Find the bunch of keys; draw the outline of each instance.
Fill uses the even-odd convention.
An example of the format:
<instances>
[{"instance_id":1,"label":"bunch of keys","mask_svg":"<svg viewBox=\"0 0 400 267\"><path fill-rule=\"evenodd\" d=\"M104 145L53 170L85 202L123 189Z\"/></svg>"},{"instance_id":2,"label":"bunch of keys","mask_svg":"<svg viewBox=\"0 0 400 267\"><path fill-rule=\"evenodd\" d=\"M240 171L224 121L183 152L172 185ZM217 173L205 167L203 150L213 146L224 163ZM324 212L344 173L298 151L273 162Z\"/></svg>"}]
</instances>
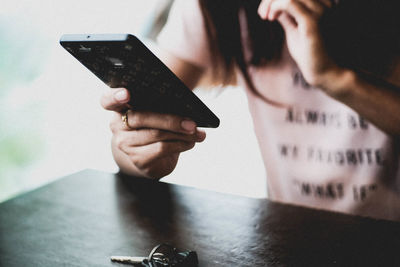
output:
<instances>
[{"instance_id":1,"label":"bunch of keys","mask_svg":"<svg viewBox=\"0 0 400 267\"><path fill-rule=\"evenodd\" d=\"M194 251L179 251L174 247L170 245L166 244L160 244L153 248L148 257L141 257L119 256L111 256L111 261L126 264L130 264L135 266L150 267L194 267L198 266L198 262L197 253Z\"/></svg>"}]
</instances>

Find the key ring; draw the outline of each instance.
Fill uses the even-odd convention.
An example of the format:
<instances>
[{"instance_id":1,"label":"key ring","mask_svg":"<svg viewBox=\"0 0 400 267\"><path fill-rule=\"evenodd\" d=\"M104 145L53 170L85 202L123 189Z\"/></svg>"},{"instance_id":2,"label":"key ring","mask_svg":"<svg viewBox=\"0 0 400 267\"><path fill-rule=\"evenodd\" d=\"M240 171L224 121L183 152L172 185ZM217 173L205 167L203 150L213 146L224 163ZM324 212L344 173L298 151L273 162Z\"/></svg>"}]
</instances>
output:
<instances>
[{"instance_id":1,"label":"key ring","mask_svg":"<svg viewBox=\"0 0 400 267\"><path fill-rule=\"evenodd\" d=\"M176 252L176 248L170 245L166 244L160 244L153 248L149 255L149 262L151 267L166 266L170 266L170 262L175 256Z\"/></svg>"},{"instance_id":2,"label":"key ring","mask_svg":"<svg viewBox=\"0 0 400 267\"><path fill-rule=\"evenodd\" d=\"M160 244L153 249L149 255L148 260L149 258L149 266L152 267L193 267L198 266L198 260L196 252L187 250L188 251L179 251L174 247L168 244Z\"/></svg>"},{"instance_id":3,"label":"key ring","mask_svg":"<svg viewBox=\"0 0 400 267\"><path fill-rule=\"evenodd\" d=\"M122 121L127 128L131 129L131 128L128 123L128 115L129 109L126 111L125 111L121 118Z\"/></svg>"}]
</instances>

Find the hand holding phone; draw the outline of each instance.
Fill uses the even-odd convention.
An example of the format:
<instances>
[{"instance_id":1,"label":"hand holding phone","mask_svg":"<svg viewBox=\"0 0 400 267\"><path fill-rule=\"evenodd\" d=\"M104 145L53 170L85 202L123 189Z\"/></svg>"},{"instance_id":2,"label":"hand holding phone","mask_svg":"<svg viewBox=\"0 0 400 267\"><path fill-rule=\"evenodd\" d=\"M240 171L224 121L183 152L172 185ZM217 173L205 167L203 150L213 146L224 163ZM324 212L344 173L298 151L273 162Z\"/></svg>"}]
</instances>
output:
<instances>
[{"instance_id":1,"label":"hand holding phone","mask_svg":"<svg viewBox=\"0 0 400 267\"><path fill-rule=\"evenodd\" d=\"M160 178L172 172L177 163L180 153L192 149L196 143L204 141L206 136L205 132L197 128L193 121L174 115L140 111L128 111L127 115L129 128L121 120L121 113L116 113L111 122L110 127L113 133L112 140L112 144L114 157L121 170L125 173L152 178ZM129 93L125 88L111 89L103 95L101 102L104 108L109 110L118 111L124 108L126 102L129 101ZM115 96L120 94L128 96L125 99L117 100Z\"/></svg>"},{"instance_id":2,"label":"hand holding phone","mask_svg":"<svg viewBox=\"0 0 400 267\"><path fill-rule=\"evenodd\" d=\"M60 43L75 57L98 77L112 88L119 87L126 87L109 90L102 98L101 102L103 107L117 112L110 126L113 133L112 143L114 157L123 172L130 174L154 178L160 178L168 174L175 168L180 153L193 148L196 142L202 142L205 138L205 132L200 130L195 126L214 127L219 126L219 120L175 75L136 38L130 35L70 35L62 37ZM121 117L127 108L127 104L132 108L126 112L128 120L126 124L122 122Z\"/></svg>"},{"instance_id":3,"label":"hand holding phone","mask_svg":"<svg viewBox=\"0 0 400 267\"><path fill-rule=\"evenodd\" d=\"M219 127L219 120L197 96L143 44L139 39L132 35L128 34L68 34L61 37L60 44L70 53L106 84L113 88L123 87L128 89L131 96L129 104L133 110L142 111L150 111L165 114L172 114L184 117L188 117L195 121L199 127Z\"/></svg>"}]
</instances>

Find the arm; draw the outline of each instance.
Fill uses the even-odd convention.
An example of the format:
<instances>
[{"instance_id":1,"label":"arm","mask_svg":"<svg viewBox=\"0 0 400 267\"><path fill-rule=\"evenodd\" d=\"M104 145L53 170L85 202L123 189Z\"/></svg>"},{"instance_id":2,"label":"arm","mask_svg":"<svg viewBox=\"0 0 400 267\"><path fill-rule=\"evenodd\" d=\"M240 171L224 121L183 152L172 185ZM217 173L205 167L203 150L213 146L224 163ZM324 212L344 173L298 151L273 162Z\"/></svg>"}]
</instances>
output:
<instances>
[{"instance_id":1,"label":"arm","mask_svg":"<svg viewBox=\"0 0 400 267\"><path fill-rule=\"evenodd\" d=\"M184 82L186 86L193 90L197 86L199 82L203 77L205 72L204 69L193 64L183 60L168 52L161 49L158 54L159 58L163 61L164 64L168 66L174 73L177 76Z\"/></svg>"},{"instance_id":2,"label":"arm","mask_svg":"<svg viewBox=\"0 0 400 267\"><path fill-rule=\"evenodd\" d=\"M393 136L400 135L400 90L391 90L380 84L371 82L352 70L339 68L326 53L319 30L319 20L325 11L332 6L331 0L263 0L260 5L259 10L259 15L266 20L278 20L284 28L288 48L291 55L299 67L306 81L310 84L321 89L330 96L352 108L365 118L387 133ZM400 81L393 79L400 75L400 68L393 75L391 83L396 83L400 85Z\"/></svg>"},{"instance_id":3,"label":"arm","mask_svg":"<svg viewBox=\"0 0 400 267\"><path fill-rule=\"evenodd\" d=\"M382 83L382 84L370 82L362 76L351 70L343 69L338 69L335 71L331 70L324 75L324 79L316 85L326 92L327 94L349 106L361 115L386 133L395 137L400 136L400 85L398 90L391 88ZM396 76L400 76L399 72Z\"/></svg>"}]
</instances>

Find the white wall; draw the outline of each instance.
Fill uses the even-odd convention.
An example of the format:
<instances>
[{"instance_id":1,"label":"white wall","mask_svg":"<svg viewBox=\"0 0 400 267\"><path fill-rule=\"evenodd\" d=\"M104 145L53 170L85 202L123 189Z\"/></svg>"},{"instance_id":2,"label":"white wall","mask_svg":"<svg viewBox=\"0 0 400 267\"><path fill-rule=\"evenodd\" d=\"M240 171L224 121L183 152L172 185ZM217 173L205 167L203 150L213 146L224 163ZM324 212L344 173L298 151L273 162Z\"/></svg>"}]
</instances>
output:
<instances>
[{"instance_id":1,"label":"white wall","mask_svg":"<svg viewBox=\"0 0 400 267\"><path fill-rule=\"evenodd\" d=\"M111 157L109 141L111 136L108 125L111 114L101 109L99 102L100 94L109 89L60 47L57 40L64 33L127 32L137 34L143 26L156 4L156 0L140 1L136 0L104 1L53 1L3 0L0 12L0 25L13 25L9 28L13 33L12 41L22 47L33 46L30 57L18 60L44 59L40 73L33 81L17 83L6 93L0 96L1 112L9 115L2 117L2 125L26 125L20 129L21 135L34 131L40 134L42 142L32 163L18 166L6 172L0 173L0 201L22 190L27 190L70 173L89 168L115 172L117 168ZM192 151L183 153L175 172L162 180L218 191L257 197L265 197L265 174L255 139L244 93L239 88L229 88L216 97L214 93L199 91L198 94L221 119L221 128L207 130L208 135L205 142L196 146ZM26 62L33 68L41 65L34 62ZM0 73L0 88L2 78ZM18 52L14 55L18 59Z\"/></svg>"}]
</instances>

